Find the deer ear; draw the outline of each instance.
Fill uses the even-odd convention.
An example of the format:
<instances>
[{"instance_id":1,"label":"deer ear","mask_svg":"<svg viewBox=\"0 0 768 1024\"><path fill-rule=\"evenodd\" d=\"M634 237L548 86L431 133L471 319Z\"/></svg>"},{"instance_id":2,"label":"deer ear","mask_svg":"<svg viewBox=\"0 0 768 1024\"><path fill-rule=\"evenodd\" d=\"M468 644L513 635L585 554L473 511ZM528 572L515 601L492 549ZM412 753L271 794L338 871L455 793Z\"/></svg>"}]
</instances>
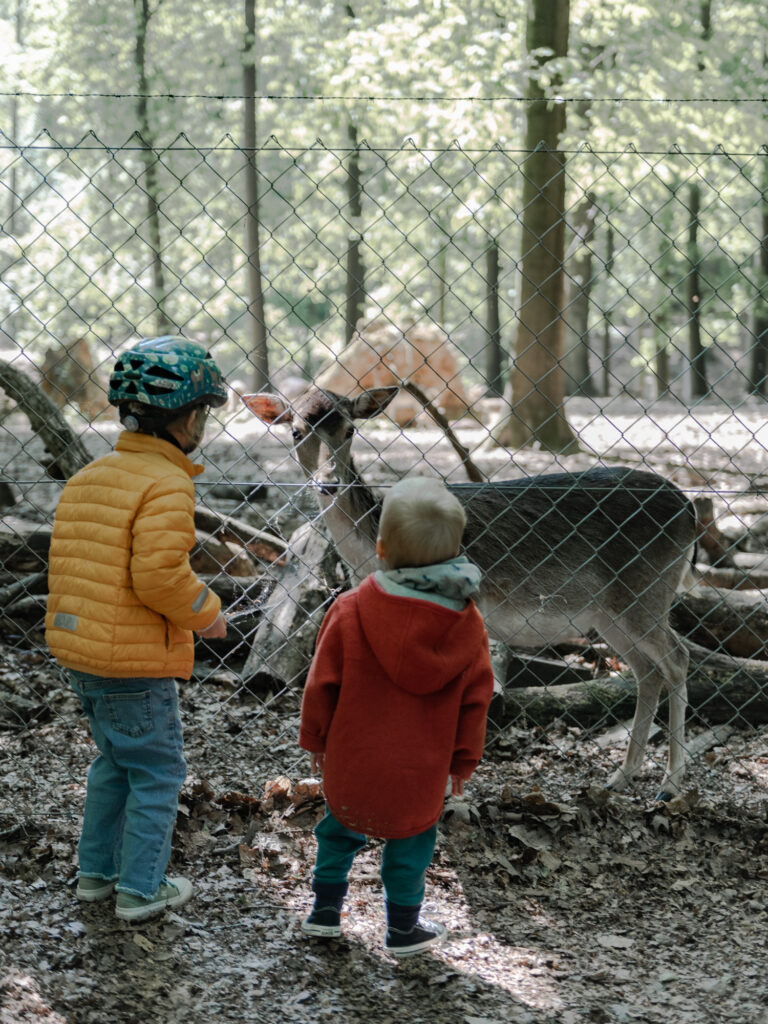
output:
<instances>
[{"instance_id":1,"label":"deer ear","mask_svg":"<svg viewBox=\"0 0 768 1024\"><path fill-rule=\"evenodd\" d=\"M351 400L352 410L352 417L359 419L367 419L380 414L394 398L399 391L399 386L377 388L366 391Z\"/></svg>"},{"instance_id":2,"label":"deer ear","mask_svg":"<svg viewBox=\"0 0 768 1024\"><path fill-rule=\"evenodd\" d=\"M242 400L248 409L261 420L268 424L277 424L290 422L292 415L292 409L280 397L267 393L242 395Z\"/></svg>"}]
</instances>

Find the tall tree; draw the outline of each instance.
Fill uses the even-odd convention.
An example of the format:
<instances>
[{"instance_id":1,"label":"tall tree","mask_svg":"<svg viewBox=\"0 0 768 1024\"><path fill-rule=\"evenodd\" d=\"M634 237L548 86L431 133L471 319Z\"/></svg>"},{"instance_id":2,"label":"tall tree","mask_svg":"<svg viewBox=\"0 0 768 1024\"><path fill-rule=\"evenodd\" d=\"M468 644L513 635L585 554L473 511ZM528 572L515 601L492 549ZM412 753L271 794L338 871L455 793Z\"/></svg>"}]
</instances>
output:
<instances>
[{"instance_id":1,"label":"tall tree","mask_svg":"<svg viewBox=\"0 0 768 1024\"><path fill-rule=\"evenodd\" d=\"M257 72L256 59L257 41L255 0L245 0L245 30L243 54L244 132L245 152L245 187L247 211L245 220L246 252L248 259L247 285L248 289L247 326L250 343L250 358L252 365L252 383L256 391L268 390L270 381L267 328L261 267L259 193L257 157L257 115L256 110Z\"/></svg>"},{"instance_id":2,"label":"tall tree","mask_svg":"<svg viewBox=\"0 0 768 1024\"><path fill-rule=\"evenodd\" d=\"M701 203L701 189L698 181L693 181L689 188L688 210L689 214L688 251L689 266L686 281L686 302L688 313L689 356L691 377L690 389L692 400L704 397L709 391L706 363L707 352L703 345L701 335L701 290L700 267L701 256L698 238ZM698 58L698 73L704 72L706 67L704 45L712 38L711 0L703 0L700 4L701 37L702 43Z\"/></svg>"},{"instance_id":3,"label":"tall tree","mask_svg":"<svg viewBox=\"0 0 768 1024\"><path fill-rule=\"evenodd\" d=\"M592 264L593 260L592 245L597 207L594 194L588 191L576 205L571 224L574 234L570 253L567 259L567 309L565 314L566 328L566 349L563 361L566 377L566 391L570 394L595 395L595 390L590 363L591 348L589 319L593 272Z\"/></svg>"},{"instance_id":4,"label":"tall tree","mask_svg":"<svg viewBox=\"0 0 768 1024\"><path fill-rule=\"evenodd\" d=\"M365 269L362 256L363 239L362 234L362 186L359 142L357 126L350 112L347 128L350 149L346 163L346 187L347 201L345 213L345 220L348 226L348 246L346 256L345 315L345 344L349 344L355 332L358 321L363 314L365 303ZM346 18L354 21L355 13L350 4L345 4Z\"/></svg>"},{"instance_id":5,"label":"tall tree","mask_svg":"<svg viewBox=\"0 0 768 1024\"><path fill-rule=\"evenodd\" d=\"M602 347L601 360L600 393L606 396L611 394L611 369L612 347L611 339L612 333L611 311L607 308L603 315ZM610 281L613 273L615 246L615 239L614 228L609 218L606 222L605 259L604 263L606 280Z\"/></svg>"},{"instance_id":6,"label":"tall tree","mask_svg":"<svg viewBox=\"0 0 768 1024\"><path fill-rule=\"evenodd\" d=\"M7 218L4 229L9 238L13 239L17 238L17 216L21 209L20 189L19 160L14 159L11 165L8 179L9 185ZM11 308L0 330L0 338L4 335L16 343L16 310L17 296L13 295ZM15 95L11 95L11 143L16 146L20 145L19 98ZM23 43L23 0L17 0L14 15L14 39L17 51L21 51Z\"/></svg>"},{"instance_id":7,"label":"tall tree","mask_svg":"<svg viewBox=\"0 0 768 1024\"><path fill-rule=\"evenodd\" d=\"M749 380L752 393L762 398L768 398L768 153L761 154L761 197L759 213L760 231L760 243L755 259L755 269L758 285L752 320L752 336L751 356L749 368Z\"/></svg>"},{"instance_id":8,"label":"tall tree","mask_svg":"<svg viewBox=\"0 0 768 1024\"><path fill-rule=\"evenodd\" d=\"M662 398L671 392L670 362L671 333L679 320L680 303L675 294L675 285L680 272L677 263L677 250L672 241L675 231L674 216L679 204L670 202L663 205L658 218L661 235L659 242L659 254L654 264L656 275L662 288L660 299L648 314L653 326L653 369L657 390L657 397ZM674 198L679 188L679 182L675 177L670 184L670 196Z\"/></svg>"},{"instance_id":9,"label":"tall tree","mask_svg":"<svg viewBox=\"0 0 768 1024\"><path fill-rule=\"evenodd\" d=\"M501 329L499 299L499 273L500 267L498 238L491 236L486 253L486 285L487 289L486 308L486 381L488 388L488 394L500 396L503 394L504 381L504 355L501 342Z\"/></svg>"},{"instance_id":10,"label":"tall tree","mask_svg":"<svg viewBox=\"0 0 768 1024\"><path fill-rule=\"evenodd\" d=\"M760 160L760 198L758 214L760 227L759 231L760 245L755 257L755 270L757 282L757 292L752 319L752 343L750 352L749 375L750 390L755 395L764 399L768 398L768 153L763 145ZM762 60L763 71L768 70L768 40L763 29Z\"/></svg>"},{"instance_id":11,"label":"tall tree","mask_svg":"<svg viewBox=\"0 0 768 1024\"><path fill-rule=\"evenodd\" d=\"M148 84L146 46L150 20L154 12L150 10L149 0L133 0L136 16L136 27L134 59L138 82L137 107L141 153L145 169L143 187L146 198L147 224L151 254L151 268L152 280L151 293L155 307L155 321L158 334L165 334L173 328L166 310L166 288L160 220L159 184L157 171L158 163L153 132L150 123L148 104Z\"/></svg>"},{"instance_id":12,"label":"tall tree","mask_svg":"<svg viewBox=\"0 0 768 1024\"><path fill-rule=\"evenodd\" d=\"M565 104L551 102L541 79L549 61L566 56L568 47L570 0L532 0L526 28L526 48L533 62L526 85L526 125L522 207L521 284L516 352L512 376L512 407L509 417L497 427L493 437L497 443L515 448L537 442L547 450L559 452L577 451L578 445L564 414L564 374L561 363L564 349L564 306L565 190L564 157L558 146L565 127ZM560 80L554 73L551 84L556 88Z\"/></svg>"}]
</instances>

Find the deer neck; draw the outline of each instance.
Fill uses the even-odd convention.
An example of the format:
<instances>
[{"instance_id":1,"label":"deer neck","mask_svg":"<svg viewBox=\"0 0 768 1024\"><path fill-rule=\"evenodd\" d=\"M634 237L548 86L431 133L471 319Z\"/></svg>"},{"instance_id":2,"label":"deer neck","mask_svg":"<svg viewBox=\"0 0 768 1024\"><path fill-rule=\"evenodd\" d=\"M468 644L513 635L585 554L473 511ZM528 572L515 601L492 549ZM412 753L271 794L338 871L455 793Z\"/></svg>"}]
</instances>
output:
<instances>
[{"instance_id":1,"label":"deer neck","mask_svg":"<svg viewBox=\"0 0 768 1024\"><path fill-rule=\"evenodd\" d=\"M379 566L376 554L376 543L381 507L381 501L360 477L350 454L345 460L335 459L336 480L332 488L319 482L315 484L318 503L339 555L349 567L353 583L359 583Z\"/></svg>"}]
</instances>

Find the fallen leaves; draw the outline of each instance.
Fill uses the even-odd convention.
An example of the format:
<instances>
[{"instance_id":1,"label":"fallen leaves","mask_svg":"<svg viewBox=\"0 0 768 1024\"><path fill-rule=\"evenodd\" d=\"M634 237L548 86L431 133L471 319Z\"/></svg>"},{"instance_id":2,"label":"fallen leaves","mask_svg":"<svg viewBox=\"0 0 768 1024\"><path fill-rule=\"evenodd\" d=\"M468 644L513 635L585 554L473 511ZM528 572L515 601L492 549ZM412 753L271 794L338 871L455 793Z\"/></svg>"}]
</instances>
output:
<instances>
[{"instance_id":1,"label":"fallen leaves","mask_svg":"<svg viewBox=\"0 0 768 1024\"><path fill-rule=\"evenodd\" d=\"M611 934L599 934L595 937L598 944L605 948L618 950L629 949L634 945L634 941L626 936Z\"/></svg>"},{"instance_id":2,"label":"fallen leaves","mask_svg":"<svg viewBox=\"0 0 768 1024\"><path fill-rule=\"evenodd\" d=\"M448 801L427 883L428 912L452 930L445 948L403 966L384 953L380 844L373 841L354 863L341 941L325 946L300 936L299 923L311 904L310 878L315 851L312 829L324 810L320 781L303 776L295 743L297 702L284 701L270 717L255 713L251 696L235 707L220 685L181 689L192 777L182 790L171 870L195 879L195 899L180 912L138 925L116 923L111 902L83 907L73 897L77 834L87 768L93 753L71 698L51 674L43 692L57 713L33 731L1 731L3 806L0 816L0 908L3 957L32 979L34 989L3 990L13 1020L81 1021L86 1024L133 1019L135 992L141 989L164 1024L184 1024L192 1018L227 1024L255 1018L317 1024L335 1019L379 1024L402 1017L469 1024L523 1023L698 1024L714 1003L735 1022L762 1019L764 986L765 880L768 876L767 801L758 785L745 800L726 771L704 762L691 768L692 789L667 804L653 803L651 771L625 796L606 791L601 780L616 754L572 733L535 735L532 759L488 755L462 801ZM745 736L740 763L758 765L766 750L765 736ZM520 729L518 752L532 738Z\"/></svg>"}]
</instances>

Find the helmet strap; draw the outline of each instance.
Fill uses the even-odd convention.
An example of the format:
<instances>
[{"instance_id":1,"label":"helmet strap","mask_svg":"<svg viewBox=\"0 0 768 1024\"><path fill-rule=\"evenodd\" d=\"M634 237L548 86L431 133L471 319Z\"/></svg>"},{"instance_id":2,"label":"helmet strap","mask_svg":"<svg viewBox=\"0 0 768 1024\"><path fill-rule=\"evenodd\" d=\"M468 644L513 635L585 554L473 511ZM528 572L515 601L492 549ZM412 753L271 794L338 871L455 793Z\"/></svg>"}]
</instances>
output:
<instances>
[{"instance_id":1,"label":"helmet strap","mask_svg":"<svg viewBox=\"0 0 768 1024\"><path fill-rule=\"evenodd\" d=\"M175 437L166 429L169 421L168 415L154 415L150 412L146 414L134 412L124 412L120 409L120 419L124 428L131 433L139 433L156 437L172 444L181 450L181 446Z\"/></svg>"},{"instance_id":2,"label":"helmet strap","mask_svg":"<svg viewBox=\"0 0 768 1024\"><path fill-rule=\"evenodd\" d=\"M120 410L120 420L125 429L130 432L146 434L171 443L185 454L189 454L175 436L167 430L167 424L188 414L201 407L196 404L180 410L174 410L170 417L167 412L154 413L150 410L146 413L135 410L129 411Z\"/></svg>"}]
</instances>

